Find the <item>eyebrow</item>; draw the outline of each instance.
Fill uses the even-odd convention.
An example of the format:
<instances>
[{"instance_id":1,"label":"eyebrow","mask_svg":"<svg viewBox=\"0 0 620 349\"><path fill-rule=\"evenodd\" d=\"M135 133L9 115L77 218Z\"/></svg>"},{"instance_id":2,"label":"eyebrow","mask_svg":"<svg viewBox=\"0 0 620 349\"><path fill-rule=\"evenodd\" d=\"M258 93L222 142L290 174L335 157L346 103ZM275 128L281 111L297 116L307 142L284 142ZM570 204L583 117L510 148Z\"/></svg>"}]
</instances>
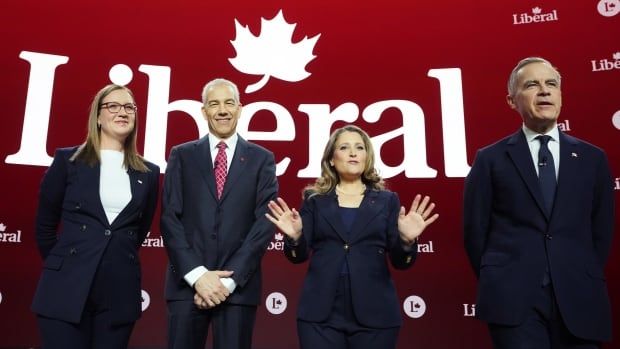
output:
<instances>
[{"instance_id":1,"label":"eyebrow","mask_svg":"<svg viewBox=\"0 0 620 349\"><path fill-rule=\"evenodd\" d=\"M535 83L539 84L540 82L540 80L532 79L530 79L523 82L523 85L526 85L530 83ZM548 83L552 82L559 83L559 80L555 78L550 78L552 79L546 79L545 78L544 83Z\"/></svg>"},{"instance_id":2,"label":"eyebrow","mask_svg":"<svg viewBox=\"0 0 620 349\"><path fill-rule=\"evenodd\" d=\"M211 99L213 100L209 100L208 99L207 104L217 103L220 103L220 100L216 99ZM236 102L234 99L235 98L230 98L223 100L224 103L231 102L237 103Z\"/></svg>"}]
</instances>

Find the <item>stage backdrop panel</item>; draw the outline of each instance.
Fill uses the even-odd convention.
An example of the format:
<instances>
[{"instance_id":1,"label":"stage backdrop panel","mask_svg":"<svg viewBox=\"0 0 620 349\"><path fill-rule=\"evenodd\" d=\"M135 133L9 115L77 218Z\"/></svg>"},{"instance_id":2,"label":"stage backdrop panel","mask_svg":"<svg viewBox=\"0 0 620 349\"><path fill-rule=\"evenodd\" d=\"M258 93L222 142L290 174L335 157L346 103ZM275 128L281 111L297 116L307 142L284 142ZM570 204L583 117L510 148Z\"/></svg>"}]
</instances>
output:
<instances>
[{"instance_id":1,"label":"stage backdrop panel","mask_svg":"<svg viewBox=\"0 0 620 349\"><path fill-rule=\"evenodd\" d=\"M505 102L507 76L518 60L535 54L551 60L562 71L564 104L559 126L568 133L606 149L613 173L616 200L620 194L620 43L620 4L619 0L559 1L477 1L473 2L384 0L379 2L348 1L108 1L104 2L9 0L0 4L0 27L2 35L0 102L0 303L0 347L36 347L40 345L34 317L29 308L41 267L33 232L39 182L56 148L79 144L84 140L89 103L97 90L110 81L127 85L134 91L139 109L139 150L164 170L171 146L203 136L208 128L200 114L200 91L205 82L219 76L237 82L245 109L238 127L241 135L275 152L281 197L298 206L302 188L318 175L321 152L331 130L349 122L361 126L374 138L379 168L406 206L418 192L432 196L441 218L422 236L419 259L410 271L392 271L404 311L398 348L491 348L485 325L474 319L476 285L463 248L461 227L463 178L467 175L477 149L515 131L521 124L520 117ZM259 309L255 335L255 348L288 349L297 347L295 316L301 283L308 264L292 265L284 259L282 235L275 234L263 261L263 304ZM143 317L137 324L131 340L132 347L164 348L166 337L166 314L163 286L166 258L157 217L141 252L143 276ZM620 319L620 239L615 238L606 272L616 324ZM614 341L607 348L620 346L620 326L615 326ZM616 208L616 234L620 213Z\"/></svg>"}]
</instances>

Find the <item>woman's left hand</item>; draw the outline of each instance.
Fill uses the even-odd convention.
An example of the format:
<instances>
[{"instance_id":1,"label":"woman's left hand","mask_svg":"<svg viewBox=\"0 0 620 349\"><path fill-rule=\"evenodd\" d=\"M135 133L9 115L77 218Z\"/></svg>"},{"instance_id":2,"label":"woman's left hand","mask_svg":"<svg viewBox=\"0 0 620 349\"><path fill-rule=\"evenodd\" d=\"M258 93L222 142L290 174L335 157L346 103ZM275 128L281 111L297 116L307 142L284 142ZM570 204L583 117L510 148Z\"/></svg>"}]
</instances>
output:
<instances>
[{"instance_id":1,"label":"woman's left hand","mask_svg":"<svg viewBox=\"0 0 620 349\"><path fill-rule=\"evenodd\" d=\"M425 228L434 222L439 217L438 213L432 214L435 204L430 202L430 197L426 196L422 199L421 195L419 194L415 196L408 214L405 210L405 207L401 206L398 218L398 229L400 233L400 238L405 244L410 245L414 243L417 238L421 235Z\"/></svg>"}]
</instances>

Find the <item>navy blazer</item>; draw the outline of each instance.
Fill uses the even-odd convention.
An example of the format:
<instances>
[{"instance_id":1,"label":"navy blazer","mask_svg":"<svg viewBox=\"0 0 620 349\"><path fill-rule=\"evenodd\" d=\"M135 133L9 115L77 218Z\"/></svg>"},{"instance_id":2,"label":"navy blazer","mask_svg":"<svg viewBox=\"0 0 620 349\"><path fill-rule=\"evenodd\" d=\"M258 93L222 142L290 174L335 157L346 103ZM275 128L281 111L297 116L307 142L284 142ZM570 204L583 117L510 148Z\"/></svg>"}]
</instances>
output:
<instances>
[{"instance_id":1,"label":"navy blazer","mask_svg":"<svg viewBox=\"0 0 620 349\"><path fill-rule=\"evenodd\" d=\"M116 323L128 323L137 320L141 314L141 275L138 251L150 228L158 197L159 179L159 167L149 162L145 162L150 171L146 173L128 169L132 198L110 226L99 195L100 166L90 166L82 162L69 160L78 147L57 149L51 166L47 170L41 182L35 232L39 251L44 261L43 268L31 309L39 315L74 323L80 321L95 276L104 258L108 269L115 272L106 273L106 287L112 319Z\"/></svg>"},{"instance_id":2,"label":"navy blazer","mask_svg":"<svg viewBox=\"0 0 620 349\"><path fill-rule=\"evenodd\" d=\"M524 133L520 130L514 134L478 151L474 164L465 182L464 199L464 231L465 247L472 267L479 280L476 313L477 317L491 323L514 325L521 323L539 291L548 260L553 287L560 312L567 327L575 336L591 340L606 341L611 338L611 312L604 273L604 269L610 250L614 221L614 205L611 175L605 154L601 149L563 133L559 132L560 156L557 191L552 213L548 217L545 212L543 198L529 148Z\"/></svg>"},{"instance_id":3,"label":"navy blazer","mask_svg":"<svg viewBox=\"0 0 620 349\"><path fill-rule=\"evenodd\" d=\"M275 173L275 162L273 154L264 148L239 138L231 162L221 199L217 199L215 179L208 136L177 146L171 150L166 171L162 200L161 230L169 258L166 280L166 299L171 300L193 300L194 291L183 278L188 272L201 265L210 270L234 270L232 277L237 285L236 289L225 301L232 304L256 305L260 302L261 286L261 259L273 235L273 226L265 216L268 201L276 199L278 185Z\"/></svg>"},{"instance_id":4,"label":"navy blazer","mask_svg":"<svg viewBox=\"0 0 620 349\"><path fill-rule=\"evenodd\" d=\"M314 195L304 200L300 213L303 224L302 236L297 246L285 244L284 254L292 263L301 263L310 258L310 262L303 286L298 308L298 318L305 321L322 322L328 318L335 298L343 262L348 264L353 309L357 319L362 325L373 328L397 327L401 325L400 304L387 262L388 255L393 266L398 269L406 269L413 265L417 252L417 244L408 252L404 250L399 237L397 223L400 206L397 194L389 191L380 191L367 189L360 205L350 233L346 234L345 226L339 212L339 206L336 195L333 191L324 195Z\"/></svg>"}]
</instances>

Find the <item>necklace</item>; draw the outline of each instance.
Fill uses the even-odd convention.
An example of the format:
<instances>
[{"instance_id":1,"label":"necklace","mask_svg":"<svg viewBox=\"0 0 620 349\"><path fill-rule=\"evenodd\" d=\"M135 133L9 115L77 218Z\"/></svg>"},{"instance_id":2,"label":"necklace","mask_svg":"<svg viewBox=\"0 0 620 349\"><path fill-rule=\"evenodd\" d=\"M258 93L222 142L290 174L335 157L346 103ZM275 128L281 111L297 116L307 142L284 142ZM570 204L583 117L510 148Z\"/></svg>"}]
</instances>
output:
<instances>
[{"instance_id":1,"label":"necklace","mask_svg":"<svg viewBox=\"0 0 620 349\"><path fill-rule=\"evenodd\" d=\"M365 188L364 188L359 192L354 193L346 192L341 189L340 185L336 185L336 191L341 194L346 195L354 196L363 195L365 191Z\"/></svg>"}]
</instances>

